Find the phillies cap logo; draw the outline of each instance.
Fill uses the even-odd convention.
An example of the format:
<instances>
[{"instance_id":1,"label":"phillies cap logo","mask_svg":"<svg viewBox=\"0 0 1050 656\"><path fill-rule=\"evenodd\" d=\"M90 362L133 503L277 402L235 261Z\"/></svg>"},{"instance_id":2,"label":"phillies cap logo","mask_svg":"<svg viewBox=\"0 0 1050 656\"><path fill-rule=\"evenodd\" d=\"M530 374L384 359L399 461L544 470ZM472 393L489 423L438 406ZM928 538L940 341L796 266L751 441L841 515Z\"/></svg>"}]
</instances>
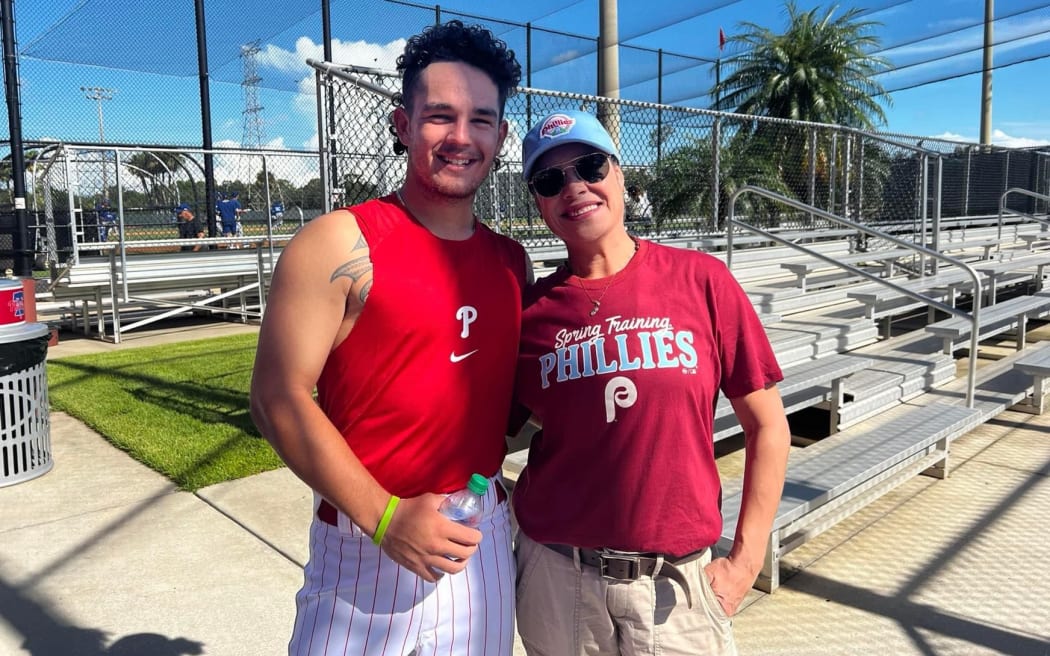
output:
<instances>
[{"instance_id":1,"label":"phillies cap logo","mask_svg":"<svg viewBox=\"0 0 1050 656\"><path fill-rule=\"evenodd\" d=\"M25 314L24 299L24 291L17 291L12 295L12 299L9 303L9 309L15 318L23 318Z\"/></svg>"},{"instance_id":2,"label":"phillies cap logo","mask_svg":"<svg viewBox=\"0 0 1050 656\"><path fill-rule=\"evenodd\" d=\"M575 119L564 114L554 114L547 119L541 126L539 135L540 139L548 138L552 139L569 132L575 124Z\"/></svg>"}]
</instances>

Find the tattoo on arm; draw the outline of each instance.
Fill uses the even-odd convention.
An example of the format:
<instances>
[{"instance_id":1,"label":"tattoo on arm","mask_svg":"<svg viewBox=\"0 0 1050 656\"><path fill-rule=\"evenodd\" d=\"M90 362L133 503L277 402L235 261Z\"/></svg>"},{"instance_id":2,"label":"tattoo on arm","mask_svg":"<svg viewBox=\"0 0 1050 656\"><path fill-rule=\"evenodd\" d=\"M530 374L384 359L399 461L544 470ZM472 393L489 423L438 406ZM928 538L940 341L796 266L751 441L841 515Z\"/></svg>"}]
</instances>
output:
<instances>
[{"instance_id":1,"label":"tattoo on arm","mask_svg":"<svg viewBox=\"0 0 1050 656\"><path fill-rule=\"evenodd\" d=\"M358 281L372 270L372 266L370 260L367 256L361 256L348 261L335 269L331 276L330 282L334 282L338 277L348 277L354 284Z\"/></svg>"},{"instance_id":2,"label":"tattoo on arm","mask_svg":"<svg viewBox=\"0 0 1050 656\"><path fill-rule=\"evenodd\" d=\"M361 285L358 295L359 301L363 304L367 297L372 284L372 277L373 268L367 242L361 233L350 253L355 256L337 267L331 274L330 282L334 282L341 277L350 279L351 289L356 285Z\"/></svg>"}]
</instances>

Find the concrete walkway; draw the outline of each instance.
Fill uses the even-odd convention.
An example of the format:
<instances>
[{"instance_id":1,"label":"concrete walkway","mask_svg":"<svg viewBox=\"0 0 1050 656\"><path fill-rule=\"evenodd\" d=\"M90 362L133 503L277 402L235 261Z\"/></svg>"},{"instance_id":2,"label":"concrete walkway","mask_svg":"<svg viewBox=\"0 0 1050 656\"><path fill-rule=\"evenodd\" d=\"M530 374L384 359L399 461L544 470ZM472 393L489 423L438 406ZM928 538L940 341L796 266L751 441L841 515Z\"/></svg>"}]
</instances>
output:
<instances>
[{"instance_id":1,"label":"concrete walkway","mask_svg":"<svg viewBox=\"0 0 1050 656\"><path fill-rule=\"evenodd\" d=\"M304 561L312 493L285 469L186 493L113 447L84 425L62 413L51 413L55 469L39 478L0 489L0 654L44 656L179 656L183 655L254 656L284 653ZM1050 588L1042 580L1042 567L1050 562L1050 418L1009 412L954 442L952 477L942 481L918 477L783 559L785 584L773 596L753 592L734 625L743 656L846 654L972 655L977 654L1050 655ZM119 347L90 340L68 340L51 349L49 357L206 337L253 328L219 323L213 327L130 335ZM720 459L725 475L735 475L741 465L739 452Z\"/></svg>"}]
</instances>

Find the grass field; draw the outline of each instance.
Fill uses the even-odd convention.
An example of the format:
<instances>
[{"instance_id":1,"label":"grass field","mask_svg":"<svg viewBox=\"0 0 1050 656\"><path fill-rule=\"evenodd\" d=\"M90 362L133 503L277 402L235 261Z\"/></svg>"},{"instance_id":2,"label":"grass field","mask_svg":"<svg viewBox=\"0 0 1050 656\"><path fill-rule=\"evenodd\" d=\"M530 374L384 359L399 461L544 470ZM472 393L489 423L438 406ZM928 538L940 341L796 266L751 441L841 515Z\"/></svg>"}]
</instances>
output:
<instances>
[{"instance_id":1,"label":"grass field","mask_svg":"<svg viewBox=\"0 0 1050 656\"><path fill-rule=\"evenodd\" d=\"M277 468L284 465L267 442L258 433L248 414L248 393L257 340L255 333L51 360L46 364L51 407L76 417L137 460L170 478L183 489L191 490Z\"/></svg>"}]
</instances>

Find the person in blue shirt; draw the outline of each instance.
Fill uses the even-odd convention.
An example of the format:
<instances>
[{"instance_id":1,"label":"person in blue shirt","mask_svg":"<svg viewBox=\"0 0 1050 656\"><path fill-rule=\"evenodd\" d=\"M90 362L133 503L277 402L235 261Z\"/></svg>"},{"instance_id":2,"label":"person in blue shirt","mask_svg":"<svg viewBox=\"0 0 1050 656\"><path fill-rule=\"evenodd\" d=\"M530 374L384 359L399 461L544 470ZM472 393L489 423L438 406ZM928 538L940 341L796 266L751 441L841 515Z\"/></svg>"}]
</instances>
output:
<instances>
[{"instance_id":1,"label":"person in blue shirt","mask_svg":"<svg viewBox=\"0 0 1050 656\"><path fill-rule=\"evenodd\" d=\"M234 192L227 198L225 198L219 202L218 212L221 218L223 237L236 236L237 230L238 216L244 211L239 202L239 192Z\"/></svg>"},{"instance_id":2,"label":"person in blue shirt","mask_svg":"<svg viewBox=\"0 0 1050 656\"><path fill-rule=\"evenodd\" d=\"M271 209L271 223L275 226L280 226L283 222L284 209L282 201L277 201L272 204Z\"/></svg>"},{"instance_id":3,"label":"person in blue shirt","mask_svg":"<svg viewBox=\"0 0 1050 656\"><path fill-rule=\"evenodd\" d=\"M98 241L103 242L107 241L110 234L116 235L117 231L117 216L110 206L108 199L104 198L97 203L95 208L97 219Z\"/></svg>"}]
</instances>

